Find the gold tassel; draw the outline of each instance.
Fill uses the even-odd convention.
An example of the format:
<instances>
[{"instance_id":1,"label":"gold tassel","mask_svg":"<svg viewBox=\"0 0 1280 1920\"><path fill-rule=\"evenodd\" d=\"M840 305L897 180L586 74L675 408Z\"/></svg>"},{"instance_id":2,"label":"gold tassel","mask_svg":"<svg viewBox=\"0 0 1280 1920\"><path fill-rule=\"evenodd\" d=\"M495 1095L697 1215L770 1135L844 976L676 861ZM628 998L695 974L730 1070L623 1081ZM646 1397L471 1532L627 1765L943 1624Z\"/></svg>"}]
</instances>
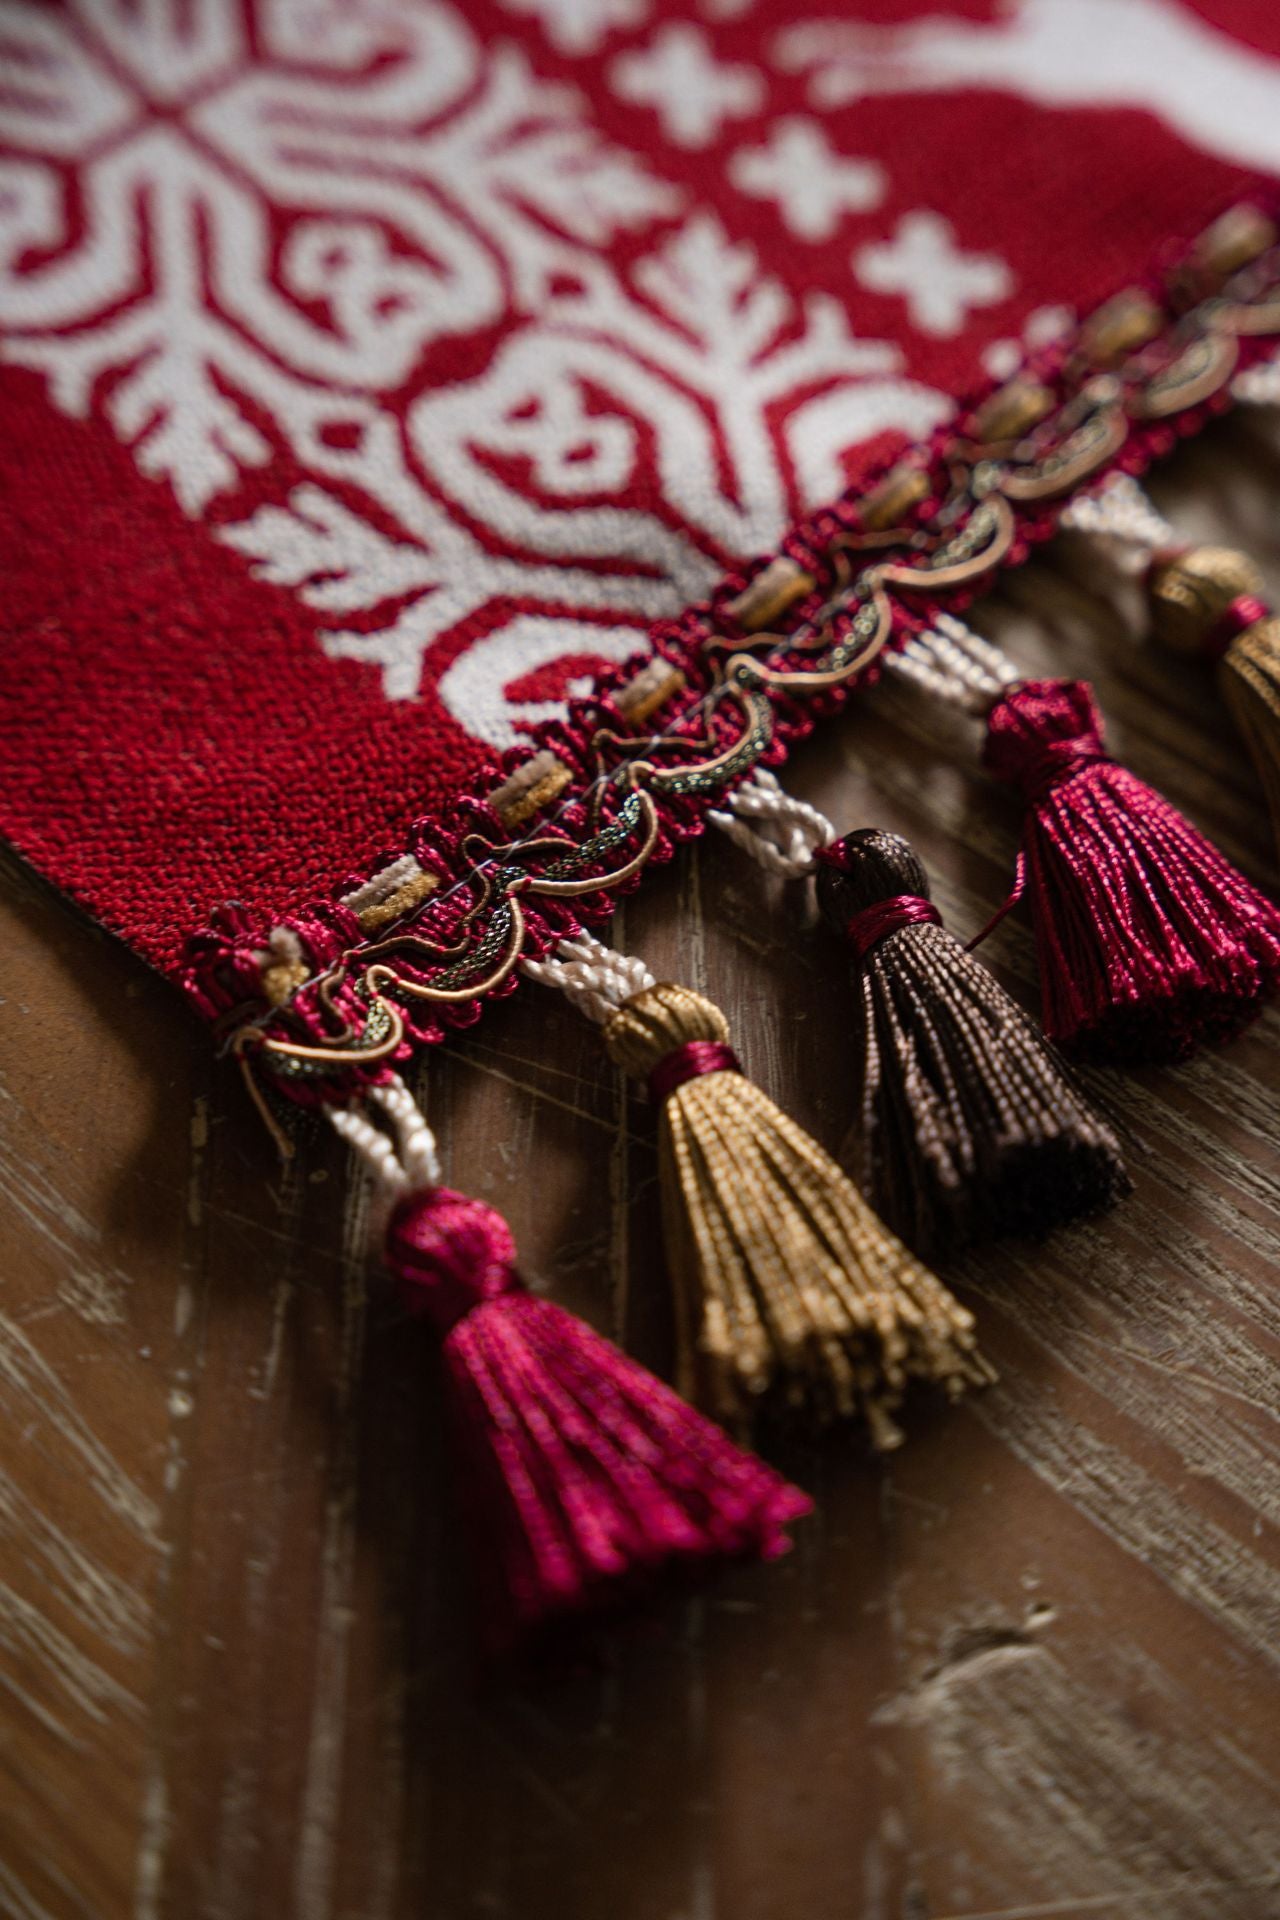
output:
<instances>
[{"instance_id":1,"label":"gold tassel","mask_svg":"<svg viewBox=\"0 0 1280 1920\"><path fill-rule=\"evenodd\" d=\"M1260 571L1247 556L1229 548L1200 546L1156 559L1147 579L1153 633L1175 652L1217 655L1219 686L1262 779L1277 839L1280 844L1280 621L1263 600L1264 584Z\"/></svg>"},{"instance_id":2,"label":"gold tassel","mask_svg":"<svg viewBox=\"0 0 1280 1920\"><path fill-rule=\"evenodd\" d=\"M1277 844L1280 849L1280 619L1272 615L1250 626L1232 642L1219 665L1219 681L1223 695L1256 766L1267 798Z\"/></svg>"},{"instance_id":3,"label":"gold tassel","mask_svg":"<svg viewBox=\"0 0 1280 1920\"><path fill-rule=\"evenodd\" d=\"M677 985L657 984L632 995L607 1021L603 1037L611 1058L660 1097L660 1184L665 1244L678 1299L683 1387L698 1394L721 1421L741 1424L765 1400L805 1406L823 1421L863 1412L878 1449L899 1445L902 1435L892 1417L913 1377L939 1383L952 1398L995 1377L975 1346L972 1316L880 1222L838 1165L735 1067L724 1014L703 996Z\"/></svg>"}]
</instances>

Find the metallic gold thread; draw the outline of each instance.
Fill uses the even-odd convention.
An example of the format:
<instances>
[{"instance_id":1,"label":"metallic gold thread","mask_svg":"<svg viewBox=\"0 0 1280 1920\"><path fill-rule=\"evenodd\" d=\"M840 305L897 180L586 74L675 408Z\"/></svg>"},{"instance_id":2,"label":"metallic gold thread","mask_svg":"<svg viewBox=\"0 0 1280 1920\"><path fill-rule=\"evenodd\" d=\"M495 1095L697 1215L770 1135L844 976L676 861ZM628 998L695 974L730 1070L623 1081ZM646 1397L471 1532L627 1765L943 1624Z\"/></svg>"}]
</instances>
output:
<instances>
[{"instance_id":1,"label":"metallic gold thread","mask_svg":"<svg viewBox=\"0 0 1280 1920\"><path fill-rule=\"evenodd\" d=\"M824 1421L863 1412L877 1448L894 1447L902 1438L893 1416L912 1377L932 1380L953 1396L994 1377L975 1347L972 1317L878 1219L843 1172L815 1142L740 1072L713 1071L685 1081L665 1100L658 1124L664 1238L677 1294L684 1385L697 1388L719 1418L740 1424L765 1398L800 1405ZM728 1044L728 1024L713 1003L684 987L660 983L626 1000L603 1030L609 1056L630 1074L645 1079L669 1053L693 1040Z\"/></svg>"},{"instance_id":2,"label":"metallic gold thread","mask_svg":"<svg viewBox=\"0 0 1280 1920\"><path fill-rule=\"evenodd\" d=\"M1229 548L1203 544L1155 561L1148 576L1147 591L1153 634L1162 644L1181 655L1200 655L1209 644L1214 631L1233 601L1241 596L1262 594L1264 583L1258 567L1244 554Z\"/></svg>"},{"instance_id":3,"label":"metallic gold thread","mask_svg":"<svg viewBox=\"0 0 1280 1920\"><path fill-rule=\"evenodd\" d=\"M263 995L271 1007L280 1007L286 1004L295 990L311 977L306 963L299 959L280 959L272 962L263 968L260 976Z\"/></svg>"},{"instance_id":4,"label":"metallic gold thread","mask_svg":"<svg viewBox=\"0 0 1280 1920\"><path fill-rule=\"evenodd\" d=\"M439 878L434 873L419 872L399 887L384 900L363 908L357 915L362 930L367 934L377 933L409 912L439 887Z\"/></svg>"},{"instance_id":5,"label":"metallic gold thread","mask_svg":"<svg viewBox=\"0 0 1280 1920\"><path fill-rule=\"evenodd\" d=\"M1233 641L1219 665L1219 681L1224 697L1256 765L1264 787L1278 844L1280 840L1280 619L1273 616L1255 623Z\"/></svg>"},{"instance_id":6,"label":"metallic gold thread","mask_svg":"<svg viewBox=\"0 0 1280 1920\"><path fill-rule=\"evenodd\" d=\"M770 629L814 589L816 579L785 555L778 555L739 594L726 603L726 612L744 631L755 632Z\"/></svg>"}]
</instances>

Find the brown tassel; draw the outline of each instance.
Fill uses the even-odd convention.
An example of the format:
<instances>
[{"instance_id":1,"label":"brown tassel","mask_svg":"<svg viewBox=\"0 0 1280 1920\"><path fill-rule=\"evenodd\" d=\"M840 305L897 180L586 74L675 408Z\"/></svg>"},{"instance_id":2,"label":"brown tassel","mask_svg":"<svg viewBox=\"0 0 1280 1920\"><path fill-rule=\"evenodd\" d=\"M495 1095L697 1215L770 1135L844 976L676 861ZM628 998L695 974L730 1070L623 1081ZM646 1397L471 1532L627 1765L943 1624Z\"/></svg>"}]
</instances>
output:
<instances>
[{"instance_id":1,"label":"brown tassel","mask_svg":"<svg viewBox=\"0 0 1280 1920\"><path fill-rule=\"evenodd\" d=\"M1172 650L1217 658L1220 689L1259 772L1265 790L1277 840L1280 845L1280 622L1264 598L1264 580L1248 556L1227 548L1201 546L1156 556L1147 580L1153 634Z\"/></svg>"},{"instance_id":2,"label":"brown tassel","mask_svg":"<svg viewBox=\"0 0 1280 1920\"><path fill-rule=\"evenodd\" d=\"M633 1076L645 1080L660 1105L660 1180L665 1242L678 1298L684 1385L698 1391L718 1418L740 1424L764 1402L802 1405L823 1421L863 1412L877 1448L895 1447L903 1437L893 1418L913 1377L939 1383L952 1398L994 1376L975 1348L972 1317L876 1217L838 1165L740 1072L722 1012L701 995L676 985L656 984L626 999L603 1028L609 1056Z\"/></svg>"},{"instance_id":3,"label":"brown tassel","mask_svg":"<svg viewBox=\"0 0 1280 1920\"><path fill-rule=\"evenodd\" d=\"M862 1061L858 1180L893 1229L922 1254L1005 1233L1041 1235L1064 1221L1108 1206L1130 1189L1117 1140L1090 1107L1059 1057L984 965L941 926L921 863L906 840L875 828L852 832L818 857L817 888L820 905L833 927L850 941L859 960L858 1028Z\"/></svg>"}]
</instances>

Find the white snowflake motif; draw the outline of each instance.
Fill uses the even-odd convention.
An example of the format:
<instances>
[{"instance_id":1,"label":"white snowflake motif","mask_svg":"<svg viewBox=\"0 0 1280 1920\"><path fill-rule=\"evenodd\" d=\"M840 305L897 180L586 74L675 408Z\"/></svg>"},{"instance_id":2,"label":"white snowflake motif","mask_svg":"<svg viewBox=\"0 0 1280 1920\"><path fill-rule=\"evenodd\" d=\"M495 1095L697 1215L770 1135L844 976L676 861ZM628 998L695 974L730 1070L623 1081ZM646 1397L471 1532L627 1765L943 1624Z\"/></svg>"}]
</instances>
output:
<instances>
[{"instance_id":1,"label":"white snowflake motif","mask_svg":"<svg viewBox=\"0 0 1280 1920\"><path fill-rule=\"evenodd\" d=\"M776 200L785 225L799 238L817 243L834 236L845 213L873 211L884 200L887 182L884 168L874 161L843 157L834 150L822 126L815 120L797 117L776 122L766 145L739 148L732 157L728 170L731 183L747 196Z\"/></svg>"},{"instance_id":2,"label":"white snowflake motif","mask_svg":"<svg viewBox=\"0 0 1280 1920\"><path fill-rule=\"evenodd\" d=\"M600 142L567 92L535 80L517 51L501 48L486 62L461 18L444 7L277 0L260 8L258 57L252 57L239 10L215 0L187 11L136 10L121 0L83 0L78 22L19 5L6 18L11 70L0 103L0 139L19 154L0 171L0 317L6 358L45 371L56 401L74 415L88 412L98 382L111 379L104 412L146 472L167 478L191 514L271 453L252 416L308 413L317 392L381 393L398 387L437 337L493 323L513 297L529 303L603 238L674 209L679 195ZM78 166L85 231L72 242L58 166ZM15 265L29 248L53 257L22 271ZM272 224L284 226L277 266Z\"/></svg>"},{"instance_id":3,"label":"white snowflake motif","mask_svg":"<svg viewBox=\"0 0 1280 1920\"><path fill-rule=\"evenodd\" d=\"M762 106L766 92L763 77L755 66L718 61L705 32L693 24L671 22L660 29L645 49L633 49L617 56L610 69L610 83L617 96L638 105L652 107L659 114L665 135L676 144L692 149L704 148L718 139L724 120L752 114Z\"/></svg>"},{"instance_id":4,"label":"white snowflake motif","mask_svg":"<svg viewBox=\"0 0 1280 1920\"><path fill-rule=\"evenodd\" d=\"M226 535L273 580L297 588L308 603L328 613L369 612L370 623L329 632L329 651L378 663L393 697L413 692L432 637L486 599L517 592L576 605L592 616L631 615L637 645L641 623L706 593L727 559L769 547L799 511L840 489L847 450L882 430L922 435L947 411L943 396L906 378L897 347L852 336L841 303L813 293L799 310L777 281L761 275L754 250L730 242L716 219L699 214L636 267L634 289L600 268L503 343L488 371L462 386L424 393L407 415L403 446L385 420L343 450L319 438L309 449L309 464L370 497L404 532L393 541L319 488L298 488L287 508L263 508ZM542 561L496 557L465 531L471 522L501 529L505 540Z\"/></svg>"},{"instance_id":5,"label":"white snowflake motif","mask_svg":"<svg viewBox=\"0 0 1280 1920\"><path fill-rule=\"evenodd\" d=\"M468 715L468 728L497 749L517 744L523 730L565 713L567 700L591 692L590 674L572 674L564 679L561 699L520 698L519 683L540 668L564 662L577 649L583 659L625 661L637 653L644 635L635 627L564 621L561 617L521 614L466 649L448 668L438 684L439 695L451 711Z\"/></svg>"},{"instance_id":6,"label":"white snowflake motif","mask_svg":"<svg viewBox=\"0 0 1280 1920\"><path fill-rule=\"evenodd\" d=\"M9 0L0 47L0 322L4 359L39 371L64 412L101 419L195 519L312 610L322 651L366 663L392 701L434 690L463 728L497 745L558 706L589 660L631 653L650 623L706 590L724 565L774 543L794 514L841 486L849 449L878 431L926 432L946 407L941 396L908 380L898 348L852 335L843 303L828 294L795 298L679 190L597 132L578 93L538 78L511 43L481 44L461 13L434 0L185 0L183 7L75 0L63 11ZM698 142L764 97L757 70L715 61L700 28L660 32L646 51L698 46L678 137ZM602 34L638 16L642 0L587 0ZM276 463L297 475L272 498L270 479L254 478L254 510L238 502L247 472ZM435 357L464 343L474 369L453 385L436 376ZM569 0L536 0L548 34L570 17ZM447 637L447 669L431 657Z\"/></svg>"},{"instance_id":7,"label":"white snowflake motif","mask_svg":"<svg viewBox=\"0 0 1280 1920\"><path fill-rule=\"evenodd\" d=\"M892 242L873 242L857 250L852 263L859 282L870 291L904 296L912 323L920 332L942 337L961 332L970 308L999 304L1014 292L1014 280L1008 265L998 255L966 252L956 247L951 223L932 211L920 210L902 216Z\"/></svg>"}]
</instances>

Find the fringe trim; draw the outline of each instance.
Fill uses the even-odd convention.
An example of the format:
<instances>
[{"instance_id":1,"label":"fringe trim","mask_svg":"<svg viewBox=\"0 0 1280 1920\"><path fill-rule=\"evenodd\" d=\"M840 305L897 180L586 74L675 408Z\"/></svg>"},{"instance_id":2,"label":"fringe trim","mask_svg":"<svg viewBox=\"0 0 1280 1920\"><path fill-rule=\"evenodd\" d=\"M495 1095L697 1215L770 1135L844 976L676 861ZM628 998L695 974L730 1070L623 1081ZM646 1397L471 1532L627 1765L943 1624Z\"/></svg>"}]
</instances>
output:
<instances>
[{"instance_id":1,"label":"fringe trim","mask_svg":"<svg viewBox=\"0 0 1280 1920\"><path fill-rule=\"evenodd\" d=\"M1030 354L1013 380L984 383L931 438L792 530L778 553L725 578L711 599L652 629L649 651L601 674L593 694L503 758L441 814L417 821L408 842L309 910L274 921L230 904L190 940L180 982L200 1012L220 1027L237 1052L263 1054L281 1091L309 1106L348 1096L424 1045L478 1019L484 1001L514 990L521 960L537 959L609 915L649 861L666 861L756 768L780 766L793 746L879 672L881 655L901 650L939 614L956 614L1054 532L1073 502L1115 475L1137 476L1237 400L1247 400L1280 341L1280 198L1273 189L1236 202L1209 229L1059 340Z\"/></svg>"}]
</instances>

